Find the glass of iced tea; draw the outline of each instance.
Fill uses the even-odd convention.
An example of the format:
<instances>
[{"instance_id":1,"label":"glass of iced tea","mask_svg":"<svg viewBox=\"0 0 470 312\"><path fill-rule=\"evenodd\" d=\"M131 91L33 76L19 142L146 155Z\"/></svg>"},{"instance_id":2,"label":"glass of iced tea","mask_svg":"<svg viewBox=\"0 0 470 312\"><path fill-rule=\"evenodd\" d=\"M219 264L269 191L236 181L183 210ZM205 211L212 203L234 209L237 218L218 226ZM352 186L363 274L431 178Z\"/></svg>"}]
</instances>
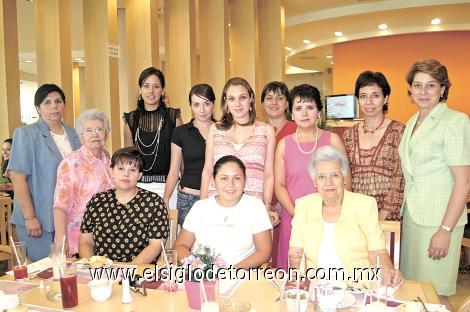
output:
<instances>
[{"instance_id":1,"label":"glass of iced tea","mask_svg":"<svg viewBox=\"0 0 470 312\"><path fill-rule=\"evenodd\" d=\"M62 300L62 305L64 309L70 309L76 307L78 303L77 278L76 269L74 265L70 263L65 263L60 265L60 284Z\"/></svg>"},{"instance_id":2,"label":"glass of iced tea","mask_svg":"<svg viewBox=\"0 0 470 312\"><path fill-rule=\"evenodd\" d=\"M26 247L25 242L15 242L12 246L12 251L14 254L14 268L13 266L14 277L16 281L22 281L26 279L28 277L27 262Z\"/></svg>"}]
</instances>

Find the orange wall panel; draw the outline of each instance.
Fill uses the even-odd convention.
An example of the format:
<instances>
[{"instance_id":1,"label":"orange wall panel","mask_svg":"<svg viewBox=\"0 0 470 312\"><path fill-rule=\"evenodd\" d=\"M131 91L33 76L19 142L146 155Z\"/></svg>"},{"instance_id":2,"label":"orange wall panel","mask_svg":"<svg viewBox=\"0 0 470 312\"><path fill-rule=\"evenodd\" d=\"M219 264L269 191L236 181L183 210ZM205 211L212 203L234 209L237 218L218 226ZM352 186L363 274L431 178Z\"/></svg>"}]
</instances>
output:
<instances>
[{"instance_id":1,"label":"orange wall panel","mask_svg":"<svg viewBox=\"0 0 470 312\"><path fill-rule=\"evenodd\" d=\"M433 58L438 60L447 67L450 80L452 84L447 102L449 107L466 113L470 115L470 31L449 31L445 32L422 33L381 37L346 42L333 45L334 64L333 71L333 89L335 94L348 93L354 93L355 80L360 73L365 70L380 71L386 76L392 90L391 94L388 117L405 123L417 110L416 106L407 95L408 86L405 79L406 74L410 66L416 61L422 59Z\"/></svg>"}]
</instances>

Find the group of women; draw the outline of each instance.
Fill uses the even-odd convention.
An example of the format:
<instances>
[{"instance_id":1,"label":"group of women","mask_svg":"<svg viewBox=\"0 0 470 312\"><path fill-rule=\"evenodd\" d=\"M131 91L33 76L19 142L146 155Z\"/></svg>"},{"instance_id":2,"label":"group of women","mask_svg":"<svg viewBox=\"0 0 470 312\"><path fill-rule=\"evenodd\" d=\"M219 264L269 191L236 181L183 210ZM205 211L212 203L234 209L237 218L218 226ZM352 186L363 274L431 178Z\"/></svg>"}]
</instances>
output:
<instances>
[{"instance_id":1,"label":"group of women","mask_svg":"<svg viewBox=\"0 0 470 312\"><path fill-rule=\"evenodd\" d=\"M374 264L377 258L391 268L379 220L403 220L401 269L406 278L432 280L440 295L449 295L455 292L459 247L466 218L464 207L470 184L470 127L467 115L448 109L445 103L450 86L446 68L434 59L414 63L407 76L410 97L419 109L406 126L386 117L391 90L384 74L367 71L360 74L356 82L355 91L364 120L344 132L343 137L318 127L323 104L318 89L305 83L289 91L283 82L270 82L263 90L261 99L269 124L256 120L255 95L249 83L243 78L232 78L225 84L221 99L222 119L215 121L212 114L216 97L208 84L195 85L189 92L189 102L194 118L183 126L179 109L166 107L165 80L161 71L152 67L143 71L139 78L137 109L124 115L124 140L127 147L117 151L111 158L104 148L109 129L108 118L97 110L84 111L77 120L77 132L62 123L65 95L56 85L43 85L37 91L34 102L41 116L35 124L18 128L15 132L11 159L8 166L15 191L15 209L12 221L17 227L19 238L27 243L29 257L34 261L47 256L47 244L67 236L70 255L79 252L81 257L102 254L119 261L152 262L159 255L162 241L168 237L168 209L176 207L179 211L178 224L182 227L174 246L180 256L187 256L193 247L200 244L212 246L232 265L242 268L256 267L270 260L275 267L287 268L288 253L304 252L309 266L343 267L347 270ZM402 274L396 270L394 284L400 285ZM293 121L286 120L287 109L291 114Z\"/></svg>"}]
</instances>

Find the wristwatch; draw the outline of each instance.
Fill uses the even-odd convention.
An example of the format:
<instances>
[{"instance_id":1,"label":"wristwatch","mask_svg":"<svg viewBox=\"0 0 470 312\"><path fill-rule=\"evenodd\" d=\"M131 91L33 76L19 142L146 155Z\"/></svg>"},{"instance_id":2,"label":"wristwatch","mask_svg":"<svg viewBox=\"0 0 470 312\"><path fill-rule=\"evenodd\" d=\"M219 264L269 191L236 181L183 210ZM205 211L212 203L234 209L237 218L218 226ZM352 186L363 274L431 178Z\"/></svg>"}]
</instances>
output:
<instances>
[{"instance_id":1,"label":"wristwatch","mask_svg":"<svg viewBox=\"0 0 470 312\"><path fill-rule=\"evenodd\" d=\"M440 227L445 231L451 233L449 232L453 232L452 231L451 227L450 227L446 225L441 225Z\"/></svg>"}]
</instances>

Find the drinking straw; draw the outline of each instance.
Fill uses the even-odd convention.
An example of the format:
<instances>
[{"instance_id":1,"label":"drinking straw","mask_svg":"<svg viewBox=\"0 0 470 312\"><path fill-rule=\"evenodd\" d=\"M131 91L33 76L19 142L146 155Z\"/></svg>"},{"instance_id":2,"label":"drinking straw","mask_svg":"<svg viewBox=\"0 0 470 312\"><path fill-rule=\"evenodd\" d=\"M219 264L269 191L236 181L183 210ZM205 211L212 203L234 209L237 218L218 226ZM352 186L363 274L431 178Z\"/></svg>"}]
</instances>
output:
<instances>
[{"instance_id":1,"label":"drinking straw","mask_svg":"<svg viewBox=\"0 0 470 312\"><path fill-rule=\"evenodd\" d=\"M300 309L300 277L298 273L296 281L296 307L295 311L298 312Z\"/></svg>"},{"instance_id":2,"label":"drinking straw","mask_svg":"<svg viewBox=\"0 0 470 312\"><path fill-rule=\"evenodd\" d=\"M61 255L64 255L65 253L65 234L63 235L62 246L61 251Z\"/></svg>"},{"instance_id":3,"label":"drinking straw","mask_svg":"<svg viewBox=\"0 0 470 312\"><path fill-rule=\"evenodd\" d=\"M200 278L200 287L203 289L201 290L204 298L205 303L209 302L208 301L205 289L203 282L202 278L201 280Z\"/></svg>"},{"instance_id":4,"label":"drinking straw","mask_svg":"<svg viewBox=\"0 0 470 312\"><path fill-rule=\"evenodd\" d=\"M170 268L170 267L167 256L163 242L161 242L163 256L164 256L165 263L168 268Z\"/></svg>"},{"instance_id":5,"label":"drinking straw","mask_svg":"<svg viewBox=\"0 0 470 312\"><path fill-rule=\"evenodd\" d=\"M22 265L19 259L18 253L15 246L14 241L11 235L10 237L11 242L15 255L16 259L21 269L22 267Z\"/></svg>"}]
</instances>

